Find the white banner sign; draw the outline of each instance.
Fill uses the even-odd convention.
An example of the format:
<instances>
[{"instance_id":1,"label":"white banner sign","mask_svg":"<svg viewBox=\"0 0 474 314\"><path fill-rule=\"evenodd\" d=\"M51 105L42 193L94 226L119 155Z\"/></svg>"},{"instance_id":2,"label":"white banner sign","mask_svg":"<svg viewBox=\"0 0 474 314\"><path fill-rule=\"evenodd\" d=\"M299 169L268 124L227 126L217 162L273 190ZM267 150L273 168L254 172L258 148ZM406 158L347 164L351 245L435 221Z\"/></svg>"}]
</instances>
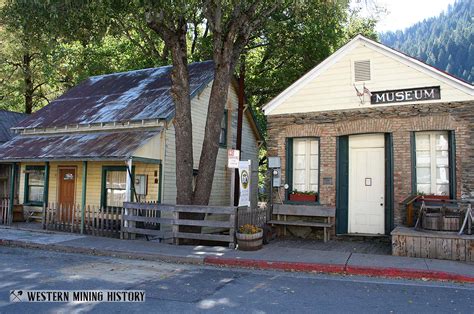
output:
<instances>
[{"instance_id":1,"label":"white banner sign","mask_svg":"<svg viewBox=\"0 0 474 314\"><path fill-rule=\"evenodd\" d=\"M230 149L228 151L228 168L239 168L240 154L240 150Z\"/></svg>"},{"instance_id":2,"label":"white banner sign","mask_svg":"<svg viewBox=\"0 0 474 314\"><path fill-rule=\"evenodd\" d=\"M237 206L250 206L250 202L251 170L251 161L249 160L247 161L240 161L239 164L239 174L240 190L239 205Z\"/></svg>"}]
</instances>

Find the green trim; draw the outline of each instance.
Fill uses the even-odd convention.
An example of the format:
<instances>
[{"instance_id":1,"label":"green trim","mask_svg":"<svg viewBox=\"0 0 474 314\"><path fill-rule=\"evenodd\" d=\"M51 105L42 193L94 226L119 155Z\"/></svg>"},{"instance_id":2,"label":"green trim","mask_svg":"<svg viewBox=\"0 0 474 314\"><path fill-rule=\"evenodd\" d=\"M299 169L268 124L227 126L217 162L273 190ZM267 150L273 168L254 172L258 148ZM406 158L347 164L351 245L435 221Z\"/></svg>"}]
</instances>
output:
<instances>
[{"instance_id":1,"label":"green trim","mask_svg":"<svg viewBox=\"0 0 474 314\"><path fill-rule=\"evenodd\" d=\"M226 108L224 111L224 117L223 117L225 121L224 136L224 141L222 144L219 139L219 146L223 148L227 148L227 144L228 126L228 111ZM222 130L222 121L221 123L221 132Z\"/></svg>"},{"instance_id":2,"label":"green trim","mask_svg":"<svg viewBox=\"0 0 474 314\"><path fill-rule=\"evenodd\" d=\"M149 158L143 157L132 157L132 161L135 162L141 162L151 164L162 164L162 160L158 159Z\"/></svg>"},{"instance_id":3,"label":"green trim","mask_svg":"<svg viewBox=\"0 0 474 314\"><path fill-rule=\"evenodd\" d=\"M158 172L159 178L158 196L158 203L160 203L161 205L162 199L162 188L163 176L162 165L160 165L159 168L159 174Z\"/></svg>"},{"instance_id":4,"label":"green trim","mask_svg":"<svg viewBox=\"0 0 474 314\"><path fill-rule=\"evenodd\" d=\"M24 192L24 205L35 206L43 206L44 204L44 200L43 198L43 202L30 202L29 199L29 191L28 187L29 175L28 173L25 173ZM45 171L45 166L28 166L28 164L25 168L26 171L31 170L41 170ZM43 186L45 190L47 187L46 183L45 184L45 181ZM45 180L46 182L46 171L45 173ZM43 197L44 199L44 195L43 193Z\"/></svg>"},{"instance_id":5,"label":"green trim","mask_svg":"<svg viewBox=\"0 0 474 314\"><path fill-rule=\"evenodd\" d=\"M411 147L410 145L411 151L411 167L412 195L416 195L417 193L417 179L416 172L416 144L415 133L414 131L410 133L410 141Z\"/></svg>"},{"instance_id":6,"label":"green trim","mask_svg":"<svg viewBox=\"0 0 474 314\"><path fill-rule=\"evenodd\" d=\"M336 147L337 154L336 155L336 234L348 234L348 209L349 187L349 136L341 136L337 138Z\"/></svg>"},{"instance_id":7,"label":"green trim","mask_svg":"<svg viewBox=\"0 0 474 314\"><path fill-rule=\"evenodd\" d=\"M14 200L15 192L15 180L17 173L17 169L18 167L16 163L14 163L11 165L10 190L9 209L8 222L6 223L10 224L12 223L13 215Z\"/></svg>"},{"instance_id":8,"label":"green trim","mask_svg":"<svg viewBox=\"0 0 474 314\"><path fill-rule=\"evenodd\" d=\"M393 172L394 172L393 157L393 137L391 133L385 133L384 138L385 136L385 232L388 236L394 227L393 217L394 195Z\"/></svg>"},{"instance_id":9,"label":"green trim","mask_svg":"<svg viewBox=\"0 0 474 314\"><path fill-rule=\"evenodd\" d=\"M103 208L107 207L106 200L106 175L107 171L122 171L126 172L127 177L128 175L127 170L127 166L102 166L102 170L101 191L101 196L100 203L102 208ZM135 171L135 166L132 166L132 181L133 183ZM133 193L133 184L132 184L130 194L131 192L130 199L132 199Z\"/></svg>"},{"instance_id":10,"label":"green trim","mask_svg":"<svg viewBox=\"0 0 474 314\"><path fill-rule=\"evenodd\" d=\"M82 183L82 187L81 206L81 234L85 233L84 232L85 214L86 201L87 177L87 169L88 165L87 161L83 161L83 166Z\"/></svg>"},{"instance_id":11,"label":"green trim","mask_svg":"<svg viewBox=\"0 0 474 314\"><path fill-rule=\"evenodd\" d=\"M43 204L48 204L49 194L49 182L50 166L49 162L46 162L45 165L45 176L44 189L43 200Z\"/></svg>"},{"instance_id":12,"label":"green trim","mask_svg":"<svg viewBox=\"0 0 474 314\"><path fill-rule=\"evenodd\" d=\"M293 184L292 180L293 176L293 138L286 138L286 183L288 184L289 188L285 190L285 200L288 200L289 193L292 189L292 184Z\"/></svg>"},{"instance_id":13,"label":"green trim","mask_svg":"<svg viewBox=\"0 0 474 314\"><path fill-rule=\"evenodd\" d=\"M455 131L450 131L448 132L449 144L449 188L450 198L452 199L456 199L457 197L457 192L456 169L456 148Z\"/></svg>"}]
</instances>

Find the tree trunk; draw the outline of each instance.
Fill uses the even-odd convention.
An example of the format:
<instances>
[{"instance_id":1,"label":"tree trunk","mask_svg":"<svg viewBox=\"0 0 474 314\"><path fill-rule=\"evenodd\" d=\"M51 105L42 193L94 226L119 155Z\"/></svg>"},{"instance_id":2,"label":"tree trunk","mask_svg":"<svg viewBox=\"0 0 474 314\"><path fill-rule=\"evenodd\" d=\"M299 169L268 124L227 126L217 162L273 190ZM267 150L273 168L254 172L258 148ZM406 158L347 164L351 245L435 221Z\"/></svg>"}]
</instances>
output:
<instances>
[{"instance_id":1,"label":"tree trunk","mask_svg":"<svg viewBox=\"0 0 474 314\"><path fill-rule=\"evenodd\" d=\"M33 105L33 96L34 90L33 83L33 79L31 71L31 61L32 59L29 53L23 55L22 69L23 73L24 83L25 84L24 91L25 106L24 111L27 115L32 113Z\"/></svg>"},{"instance_id":2,"label":"tree trunk","mask_svg":"<svg viewBox=\"0 0 474 314\"><path fill-rule=\"evenodd\" d=\"M221 122L224 114L225 104L227 103L229 86L234 68L234 63L231 59L230 54L223 53L214 59L215 65L215 74L209 101L206 125L205 134L200 158L198 175L194 195L193 204L200 205L208 205L212 188L217 156L219 148L219 137L221 129Z\"/></svg>"}]
</instances>

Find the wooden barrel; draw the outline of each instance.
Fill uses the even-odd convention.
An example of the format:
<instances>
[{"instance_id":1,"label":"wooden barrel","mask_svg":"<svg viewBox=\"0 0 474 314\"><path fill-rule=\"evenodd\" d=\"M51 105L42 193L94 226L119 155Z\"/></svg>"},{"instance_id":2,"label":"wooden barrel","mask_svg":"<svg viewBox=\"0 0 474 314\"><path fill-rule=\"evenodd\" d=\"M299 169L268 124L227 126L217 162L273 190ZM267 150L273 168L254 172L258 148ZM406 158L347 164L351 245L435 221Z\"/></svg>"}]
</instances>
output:
<instances>
[{"instance_id":1,"label":"wooden barrel","mask_svg":"<svg viewBox=\"0 0 474 314\"><path fill-rule=\"evenodd\" d=\"M461 216L458 214L447 214L446 216L442 217L441 222L441 230L446 231L459 231L461 222Z\"/></svg>"},{"instance_id":2,"label":"wooden barrel","mask_svg":"<svg viewBox=\"0 0 474 314\"><path fill-rule=\"evenodd\" d=\"M248 234L236 233L236 237L238 245L238 249L244 251L253 251L258 250L262 248L263 242L263 231L253 234Z\"/></svg>"},{"instance_id":3,"label":"wooden barrel","mask_svg":"<svg viewBox=\"0 0 474 314\"><path fill-rule=\"evenodd\" d=\"M422 219L422 226L424 229L431 230L440 230L440 225L441 213L424 213Z\"/></svg>"}]
</instances>

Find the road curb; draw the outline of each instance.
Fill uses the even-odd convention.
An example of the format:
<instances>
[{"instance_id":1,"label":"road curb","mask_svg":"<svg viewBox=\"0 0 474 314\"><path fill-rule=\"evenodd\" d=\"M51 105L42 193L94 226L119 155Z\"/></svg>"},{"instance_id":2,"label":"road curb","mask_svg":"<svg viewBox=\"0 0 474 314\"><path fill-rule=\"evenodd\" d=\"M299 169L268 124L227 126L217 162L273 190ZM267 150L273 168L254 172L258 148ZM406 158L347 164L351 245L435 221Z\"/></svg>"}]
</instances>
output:
<instances>
[{"instance_id":1,"label":"road curb","mask_svg":"<svg viewBox=\"0 0 474 314\"><path fill-rule=\"evenodd\" d=\"M418 279L444 281L451 281L463 283L474 283L474 277L446 272L437 271L409 269L405 268L372 267L356 266L349 266L337 264L325 264L311 263L289 262L273 261L230 258L204 257L204 265L215 265L227 267L258 268L257 269L310 272L315 272L333 274L356 275L390 278Z\"/></svg>"},{"instance_id":2,"label":"road curb","mask_svg":"<svg viewBox=\"0 0 474 314\"><path fill-rule=\"evenodd\" d=\"M115 257L127 259L137 260L158 261L171 263L190 264L200 265L204 264L204 257L200 257L182 256L162 254L153 253L129 252L97 248L88 248L69 246L57 244L41 244L21 241L0 239L0 246L17 247L31 249L37 249L51 251L56 251L66 253L71 253L84 254L96 256Z\"/></svg>"}]
</instances>

